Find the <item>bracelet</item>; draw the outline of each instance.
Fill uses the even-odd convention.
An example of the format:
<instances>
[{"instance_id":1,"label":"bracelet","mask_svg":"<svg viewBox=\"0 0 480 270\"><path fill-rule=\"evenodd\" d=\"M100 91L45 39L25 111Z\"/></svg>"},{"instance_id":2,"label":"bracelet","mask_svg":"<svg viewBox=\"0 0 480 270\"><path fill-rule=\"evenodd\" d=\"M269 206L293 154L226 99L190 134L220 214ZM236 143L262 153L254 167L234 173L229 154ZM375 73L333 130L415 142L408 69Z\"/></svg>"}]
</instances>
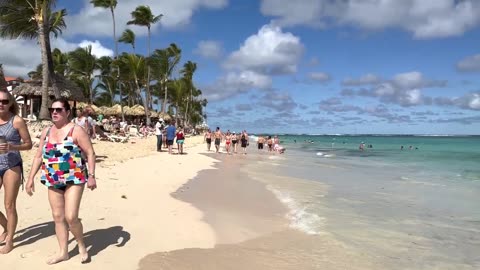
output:
<instances>
[{"instance_id":1,"label":"bracelet","mask_svg":"<svg viewBox=\"0 0 480 270\"><path fill-rule=\"evenodd\" d=\"M88 177L89 176L95 177L95 174L93 173L88 173Z\"/></svg>"}]
</instances>

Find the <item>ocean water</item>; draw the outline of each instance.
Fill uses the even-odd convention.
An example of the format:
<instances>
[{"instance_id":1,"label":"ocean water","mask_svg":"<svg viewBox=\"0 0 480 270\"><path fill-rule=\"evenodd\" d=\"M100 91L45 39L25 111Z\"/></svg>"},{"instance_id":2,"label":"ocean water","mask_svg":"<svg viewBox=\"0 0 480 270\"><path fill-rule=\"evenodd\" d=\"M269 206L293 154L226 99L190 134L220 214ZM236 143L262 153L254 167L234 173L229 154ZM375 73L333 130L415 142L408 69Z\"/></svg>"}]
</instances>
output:
<instances>
[{"instance_id":1,"label":"ocean water","mask_svg":"<svg viewBox=\"0 0 480 270\"><path fill-rule=\"evenodd\" d=\"M281 145L287 148L285 154L270 154L264 151L259 156L247 169L252 177L265 183L290 210L288 216L291 227L311 235L328 234L359 253L373 257L387 269L480 269L480 136L455 137L451 136L290 136L280 136ZM367 146L363 152L358 149L362 142Z\"/></svg>"}]
</instances>

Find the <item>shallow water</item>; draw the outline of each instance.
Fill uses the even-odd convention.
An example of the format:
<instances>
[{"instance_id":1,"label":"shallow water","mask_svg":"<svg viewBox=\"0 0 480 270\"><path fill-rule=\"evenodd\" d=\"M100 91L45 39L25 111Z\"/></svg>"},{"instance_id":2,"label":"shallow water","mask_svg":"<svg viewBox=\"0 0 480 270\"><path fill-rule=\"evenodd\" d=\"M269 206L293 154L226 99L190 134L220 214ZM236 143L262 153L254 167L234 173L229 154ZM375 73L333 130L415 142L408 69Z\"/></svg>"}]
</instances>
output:
<instances>
[{"instance_id":1,"label":"shallow water","mask_svg":"<svg viewBox=\"0 0 480 270\"><path fill-rule=\"evenodd\" d=\"M251 163L246 170L254 178L265 183L290 209L289 217L291 227L312 235L330 234L349 247L375 258L387 269L480 269L480 208L480 165L480 141L478 137L362 137L306 136L281 138L288 151L284 155L264 156L256 162ZM361 141L374 146L359 152L358 145ZM399 145L407 146L406 150L400 150ZM412 150L407 149L412 144Z\"/></svg>"}]
</instances>

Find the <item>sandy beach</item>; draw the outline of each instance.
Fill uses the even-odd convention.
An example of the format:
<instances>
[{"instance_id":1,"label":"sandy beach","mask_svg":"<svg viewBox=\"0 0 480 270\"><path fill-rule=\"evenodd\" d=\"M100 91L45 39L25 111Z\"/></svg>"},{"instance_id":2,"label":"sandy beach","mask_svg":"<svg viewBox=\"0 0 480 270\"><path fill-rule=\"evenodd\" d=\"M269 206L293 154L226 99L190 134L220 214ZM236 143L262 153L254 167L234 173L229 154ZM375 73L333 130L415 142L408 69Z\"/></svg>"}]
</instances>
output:
<instances>
[{"instance_id":1,"label":"sandy beach","mask_svg":"<svg viewBox=\"0 0 480 270\"><path fill-rule=\"evenodd\" d=\"M188 203L172 198L171 193L178 189L201 170L211 168L216 160L203 155L197 155L206 148L197 144L203 142L203 137L187 138L185 147L186 155L169 155L165 152L159 153L155 151L156 138L130 140L127 144L97 141L94 145L97 156L97 175L98 189L94 191L86 190L83 198L80 215L83 223L86 240L92 259L91 263L84 265L80 264L75 242L70 244L71 260L49 267L45 262L47 258L55 253L58 247L47 198L46 188L36 181L36 194L32 197L21 191L18 200L19 223L15 240L15 249L9 254L0 257L3 269L136 269L140 259L150 253L194 247L210 248L215 245L215 235L211 227L204 222L202 212ZM27 176L32 156L37 148L23 154Z\"/></svg>"}]
</instances>

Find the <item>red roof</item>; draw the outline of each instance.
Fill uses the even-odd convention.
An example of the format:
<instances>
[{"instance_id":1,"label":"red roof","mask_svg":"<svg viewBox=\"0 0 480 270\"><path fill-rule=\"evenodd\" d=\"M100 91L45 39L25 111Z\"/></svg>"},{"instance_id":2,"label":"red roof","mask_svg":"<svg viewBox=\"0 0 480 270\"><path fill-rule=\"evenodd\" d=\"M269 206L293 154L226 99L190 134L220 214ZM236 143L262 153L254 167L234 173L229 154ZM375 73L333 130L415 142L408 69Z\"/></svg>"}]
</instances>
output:
<instances>
[{"instance_id":1,"label":"red roof","mask_svg":"<svg viewBox=\"0 0 480 270\"><path fill-rule=\"evenodd\" d=\"M18 80L18 78L14 77L10 77L6 76L5 79L7 82L12 81Z\"/></svg>"}]
</instances>

